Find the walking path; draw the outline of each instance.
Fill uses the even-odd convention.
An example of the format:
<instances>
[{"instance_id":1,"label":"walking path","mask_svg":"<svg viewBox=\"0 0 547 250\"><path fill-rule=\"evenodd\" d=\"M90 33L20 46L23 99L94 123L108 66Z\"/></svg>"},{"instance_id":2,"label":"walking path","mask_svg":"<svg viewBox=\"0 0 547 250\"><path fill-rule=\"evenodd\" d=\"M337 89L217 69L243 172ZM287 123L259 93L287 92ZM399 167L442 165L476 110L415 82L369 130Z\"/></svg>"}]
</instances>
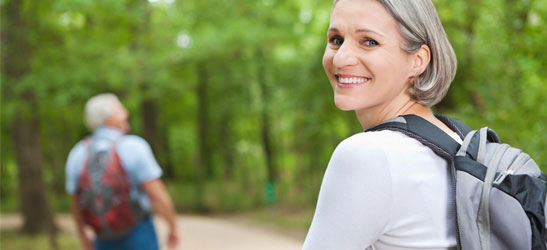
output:
<instances>
[{"instance_id":1,"label":"walking path","mask_svg":"<svg viewBox=\"0 0 547 250\"><path fill-rule=\"evenodd\" d=\"M291 233L277 229L251 224L240 219L202 216L194 215L183 215L178 217L179 230L181 237L181 243L177 249L184 250L299 250L301 248L305 234L302 232ZM21 225L21 217L17 215L0 215L0 229L15 228ZM156 217L155 222L162 249L167 250L166 244L167 224L162 220ZM69 215L56 215L58 225L63 231L71 233L75 232L73 223Z\"/></svg>"}]
</instances>

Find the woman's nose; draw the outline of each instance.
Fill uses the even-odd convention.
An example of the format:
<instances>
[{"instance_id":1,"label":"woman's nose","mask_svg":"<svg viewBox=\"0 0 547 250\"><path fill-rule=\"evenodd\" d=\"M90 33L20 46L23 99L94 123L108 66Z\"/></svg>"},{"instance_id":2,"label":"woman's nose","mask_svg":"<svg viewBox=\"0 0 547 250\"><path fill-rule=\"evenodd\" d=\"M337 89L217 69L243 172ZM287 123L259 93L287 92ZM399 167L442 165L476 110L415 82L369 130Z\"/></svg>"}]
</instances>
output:
<instances>
[{"instance_id":1,"label":"woman's nose","mask_svg":"<svg viewBox=\"0 0 547 250\"><path fill-rule=\"evenodd\" d=\"M337 51L335 55L334 54L333 62L334 66L338 68L342 68L348 66L352 66L356 64L357 64L357 58L354 50L350 42L344 42Z\"/></svg>"}]
</instances>

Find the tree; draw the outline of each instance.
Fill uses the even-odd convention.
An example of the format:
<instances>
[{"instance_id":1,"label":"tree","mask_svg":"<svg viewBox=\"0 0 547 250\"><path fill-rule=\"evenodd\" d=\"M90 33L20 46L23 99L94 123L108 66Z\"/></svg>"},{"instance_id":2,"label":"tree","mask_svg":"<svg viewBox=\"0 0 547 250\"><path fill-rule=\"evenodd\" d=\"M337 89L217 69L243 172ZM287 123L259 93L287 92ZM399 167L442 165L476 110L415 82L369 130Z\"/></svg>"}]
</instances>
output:
<instances>
[{"instance_id":1,"label":"tree","mask_svg":"<svg viewBox=\"0 0 547 250\"><path fill-rule=\"evenodd\" d=\"M19 197L20 207L24 220L22 232L32 234L43 232L50 232L52 242L55 246L54 234L56 227L48 202L42 171L43 167L43 156L40 142L39 109L38 98L32 87L28 85L26 77L31 71L31 63L35 49L27 32L29 28L37 24L35 17L38 13L37 6L29 6L27 2L21 1L8 1L2 9L2 70L6 84L3 84L3 99L16 103L12 111L14 116L8 118L11 122L10 127L18 171Z\"/></svg>"}]
</instances>

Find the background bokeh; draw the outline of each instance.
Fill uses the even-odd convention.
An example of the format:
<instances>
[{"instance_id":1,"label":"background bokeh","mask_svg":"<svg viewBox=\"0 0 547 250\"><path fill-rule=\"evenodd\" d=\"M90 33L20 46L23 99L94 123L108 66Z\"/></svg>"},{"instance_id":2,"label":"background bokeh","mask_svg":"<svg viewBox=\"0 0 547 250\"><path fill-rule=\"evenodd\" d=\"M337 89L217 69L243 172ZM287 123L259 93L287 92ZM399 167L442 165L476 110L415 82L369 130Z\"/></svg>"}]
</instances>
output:
<instances>
[{"instance_id":1,"label":"background bokeh","mask_svg":"<svg viewBox=\"0 0 547 250\"><path fill-rule=\"evenodd\" d=\"M332 0L259 0L253 1L195 0L1 0L1 134L0 213L20 212L26 216L25 231L38 231L48 226L42 218L50 212L69 212L69 201L64 189L64 164L70 148L88 133L82 118L83 105L88 98L103 91L116 93L131 113L132 133L147 138L164 170L164 178L179 212L220 213L237 212L270 206L286 207L291 211L314 208L323 173L333 150L341 140L362 130L354 114L337 110L333 103L332 91L321 65ZM547 171L547 105L547 1L541 0L433 0L458 58L458 73L447 98L435 108L436 112L456 117L474 127L489 126L498 132L502 140L528 152L543 169Z\"/></svg>"}]
</instances>

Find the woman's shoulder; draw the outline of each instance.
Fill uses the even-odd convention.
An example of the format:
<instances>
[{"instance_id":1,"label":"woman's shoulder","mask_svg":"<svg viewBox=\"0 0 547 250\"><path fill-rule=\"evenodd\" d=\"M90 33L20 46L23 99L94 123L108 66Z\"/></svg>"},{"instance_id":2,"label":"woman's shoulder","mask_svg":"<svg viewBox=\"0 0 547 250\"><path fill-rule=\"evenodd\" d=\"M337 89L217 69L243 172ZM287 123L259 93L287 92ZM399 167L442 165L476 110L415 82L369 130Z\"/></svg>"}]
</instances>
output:
<instances>
[{"instance_id":1,"label":"woman's shoulder","mask_svg":"<svg viewBox=\"0 0 547 250\"><path fill-rule=\"evenodd\" d=\"M426 153L431 150L418 141L402 133L395 131L385 130L383 131L378 131L362 132L351 136L339 143L334 152L332 157L340 158L338 157L350 158L355 160L366 161L373 159L381 160L382 159L392 159L388 161L391 162L396 158L402 160Z\"/></svg>"},{"instance_id":2,"label":"woman's shoulder","mask_svg":"<svg viewBox=\"0 0 547 250\"><path fill-rule=\"evenodd\" d=\"M405 144L406 136L398 132L392 131L376 131L372 132L363 132L355 134L345 139L339 143L333 153L333 160L343 160L343 162L353 161L356 162L369 162L374 159L379 160L385 159L391 157L395 148L399 148Z\"/></svg>"},{"instance_id":3,"label":"woman's shoulder","mask_svg":"<svg viewBox=\"0 0 547 250\"><path fill-rule=\"evenodd\" d=\"M341 142L338 146L338 148L354 148L366 150L375 149L379 149L387 151L397 148L420 145L416 143L417 141L399 132L395 131L387 130L377 131L363 132L355 134L347 138Z\"/></svg>"}]
</instances>

